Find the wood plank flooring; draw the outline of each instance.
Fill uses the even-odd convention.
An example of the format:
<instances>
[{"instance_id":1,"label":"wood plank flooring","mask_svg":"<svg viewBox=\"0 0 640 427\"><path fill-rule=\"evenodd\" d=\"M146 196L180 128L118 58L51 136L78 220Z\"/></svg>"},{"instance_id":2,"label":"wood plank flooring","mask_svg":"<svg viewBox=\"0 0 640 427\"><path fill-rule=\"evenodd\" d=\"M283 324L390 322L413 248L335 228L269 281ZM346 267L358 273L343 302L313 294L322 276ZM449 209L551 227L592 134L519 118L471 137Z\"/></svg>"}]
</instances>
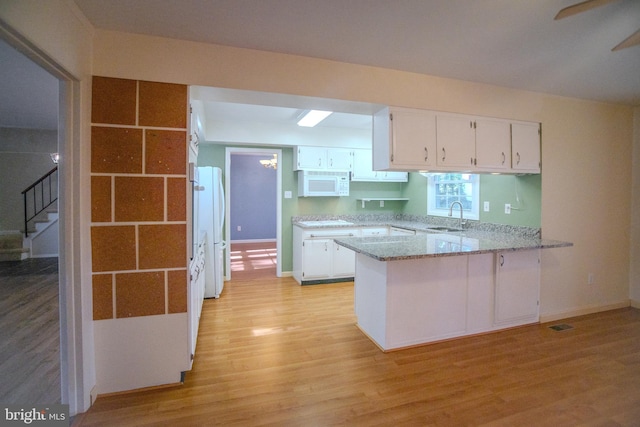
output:
<instances>
[{"instance_id":1,"label":"wood plank flooring","mask_svg":"<svg viewBox=\"0 0 640 427\"><path fill-rule=\"evenodd\" d=\"M55 404L61 401L60 383L59 322L58 258L34 258L29 260L0 262L0 347L0 402L6 404Z\"/></svg>"},{"instance_id":2,"label":"wood plank flooring","mask_svg":"<svg viewBox=\"0 0 640 427\"><path fill-rule=\"evenodd\" d=\"M640 310L629 308L564 320L574 328L559 333L542 324L388 353L383 353L354 326L353 282L300 287L291 277L229 281L220 300L205 300L194 366L181 386L98 397L93 407L74 423L85 426L437 426L640 426Z\"/></svg>"},{"instance_id":3,"label":"wood plank flooring","mask_svg":"<svg viewBox=\"0 0 640 427\"><path fill-rule=\"evenodd\" d=\"M276 277L277 255L276 242L247 242L245 243L232 243L230 246L230 258L231 276L232 280L243 280L268 277Z\"/></svg>"}]
</instances>

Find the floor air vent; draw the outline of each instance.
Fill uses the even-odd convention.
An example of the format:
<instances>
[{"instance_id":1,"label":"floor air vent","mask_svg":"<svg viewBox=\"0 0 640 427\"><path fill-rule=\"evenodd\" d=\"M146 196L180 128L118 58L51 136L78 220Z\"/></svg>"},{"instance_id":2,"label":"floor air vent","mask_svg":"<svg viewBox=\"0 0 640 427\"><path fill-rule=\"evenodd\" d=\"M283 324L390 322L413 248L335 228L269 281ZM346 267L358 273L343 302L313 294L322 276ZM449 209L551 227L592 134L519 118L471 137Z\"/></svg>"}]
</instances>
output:
<instances>
[{"instance_id":1,"label":"floor air vent","mask_svg":"<svg viewBox=\"0 0 640 427\"><path fill-rule=\"evenodd\" d=\"M557 324L559 325L555 325L548 327L551 329L555 331L561 331L573 329L574 328L570 325L566 324Z\"/></svg>"}]
</instances>

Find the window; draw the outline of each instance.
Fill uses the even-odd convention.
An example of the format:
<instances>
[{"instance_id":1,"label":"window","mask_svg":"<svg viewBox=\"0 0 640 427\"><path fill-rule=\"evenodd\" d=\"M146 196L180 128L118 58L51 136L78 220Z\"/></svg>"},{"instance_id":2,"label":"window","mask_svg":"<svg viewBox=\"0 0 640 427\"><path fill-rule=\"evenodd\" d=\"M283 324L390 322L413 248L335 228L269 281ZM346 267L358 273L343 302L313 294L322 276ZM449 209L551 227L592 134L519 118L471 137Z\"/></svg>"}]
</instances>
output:
<instances>
[{"instance_id":1,"label":"window","mask_svg":"<svg viewBox=\"0 0 640 427\"><path fill-rule=\"evenodd\" d=\"M463 215L465 219L479 220L479 176L475 174L455 173L431 173L426 175L428 179L427 198L427 215L440 216L449 216L451 204L455 202L461 202L463 209ZM459 206L456 205L453 210L453 217L459 217Z\"/></svg>"}]
</instances>

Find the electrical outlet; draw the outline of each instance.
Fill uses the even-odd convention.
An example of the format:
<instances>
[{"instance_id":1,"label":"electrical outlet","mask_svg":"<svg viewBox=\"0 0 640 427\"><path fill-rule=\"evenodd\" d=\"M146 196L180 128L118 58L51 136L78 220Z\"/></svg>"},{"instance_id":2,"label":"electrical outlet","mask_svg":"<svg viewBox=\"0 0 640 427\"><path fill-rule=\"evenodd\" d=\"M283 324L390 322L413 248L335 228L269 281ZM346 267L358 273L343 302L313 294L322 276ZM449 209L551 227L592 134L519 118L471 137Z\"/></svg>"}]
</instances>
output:
<instances>
[{"instance_id":1,"label":"electrical outlet","mask_svg":"<svg viewBox=\"0 0 640 427\"><path fill-rule=\"evenodd\" d=\"M505 204L505 214L511 214L511 205L509 204Z\"/></svg>"},{"instance_id":2,"label":"electrical outlet","mask_svg":"<svg viewBox=\"0 0 640 427\"><path fill-rule=\"evenodd\" d=\"M490 210L490 203L489 201L485 201L484 204L484 212L489 212Z\"/></svg>"},{"instance_id":3,"label":"electrical outlet","mask_svg":"<svg viewBox=\"0 0 640 427\"><path fill-rule=\"evenodd\" d=\"M241 231L241 227L239 224L237 227L237 231Z\"/></svg>"},{"instance_id":4,"label":"electrical outlet","mask_svg":"<svg viewBox=\"0 0 640 427\"><path fill-rule=\"evenodd\" d=\"M594 274L589 272L587 281L588 285L593 285L594 283Z\"/></svg>"},{"instance_id":5,"label":"electrical outlet","mask_svg":"<svg viewBox=\"0 0 640 427\"><path fill-rule=\"evenodd\" d=\"M384 207L384 201L382 200L380 200L380 207Z\"/></svg>"}]
</instances>

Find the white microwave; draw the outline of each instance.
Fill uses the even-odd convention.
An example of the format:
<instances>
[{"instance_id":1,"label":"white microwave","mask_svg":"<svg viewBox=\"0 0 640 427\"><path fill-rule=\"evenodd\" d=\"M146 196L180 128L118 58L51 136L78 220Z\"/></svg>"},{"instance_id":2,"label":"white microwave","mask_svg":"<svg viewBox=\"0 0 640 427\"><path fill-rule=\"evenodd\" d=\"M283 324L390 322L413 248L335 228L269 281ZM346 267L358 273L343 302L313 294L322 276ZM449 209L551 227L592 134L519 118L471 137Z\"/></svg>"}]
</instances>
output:
<instances>
[{"instance_id":1,"label":"white microwave","mask_svg":"<svg viewBox=\"0 0 640 427\"><path fill-rule=\"evenodd\" d=\"M298 197L340 196L349 196L349 172L325 171L302 170L298 172Z\"/></svg>"}]
</instances>

